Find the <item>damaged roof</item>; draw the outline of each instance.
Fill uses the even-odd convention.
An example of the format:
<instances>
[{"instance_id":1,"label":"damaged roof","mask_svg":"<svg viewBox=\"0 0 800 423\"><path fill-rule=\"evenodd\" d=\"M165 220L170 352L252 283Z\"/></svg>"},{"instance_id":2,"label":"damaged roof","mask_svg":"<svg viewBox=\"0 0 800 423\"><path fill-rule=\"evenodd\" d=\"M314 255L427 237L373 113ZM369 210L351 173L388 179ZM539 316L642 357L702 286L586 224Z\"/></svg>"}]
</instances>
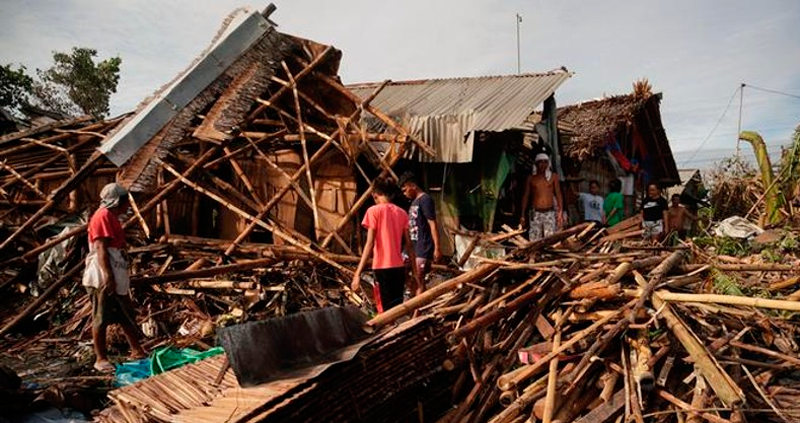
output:
<instances>
[{"instance_id":1,"label":"damaged roof","mask_svg":"<svg viewBox=\"0 0 800 423\"><path fill-rule=\"evenodd\" d=\"M227 18L211 44L189 67L166 86L144 101L135 114L122 123L103 143L99 149L108 159L121 168L120 182L134 191L146 191L153 185L158 159L163 159L171 147L188 136L212 142L220 142L230 137L252 107L257 96L264 92L284 60L298 51L303 51L303 40L278 32L268 16L275 8L268 8L263 12L239 8ZM193 121L203 112L207 116L195 130ZM338 62L338 55L331 54L330 61Z\"/></svg>"},{"instance_id":2,"label":"damaged roof","mask_svg":"<svg viewBox=\"0 0 800 423\"><path fill-rule=\"evenodd\" d=\"M423 140L437 151L431 162L471 162L475 131L486 131L499 132L519 127L538 106L554 93L557 88L573 75L570 71L563 69L545 73L464 78L416 80L389 83L370 104L387 114L411 130L414 135ZM362 99L366 98L381 84L375 83L347 85L350 89ZM367 122L371 130L382 131L384 127L378 122Z\"/></svg>"},{"instance_id":3,"label":"damaged roof","mask_svg":"<svg viewBox=\"0 0 800 423\"><path fill-rule=\"evenodd\" d=\"M658 164L653 168L657 178L664 183L679 183L680 179L677 168L661 118L660 109L661 94L655 94L644 96L629 94L608 97L558 108L558 125L560 132L569 136L561 138L563 155L573 160L581 161L595 156L605 149L610 137L620 131L625 131L634 124L643 134L646 143L653 147L650 159ZM528 120L528 124L539 122L541 116L535 112Z\"/></svg>"}]
</instances>

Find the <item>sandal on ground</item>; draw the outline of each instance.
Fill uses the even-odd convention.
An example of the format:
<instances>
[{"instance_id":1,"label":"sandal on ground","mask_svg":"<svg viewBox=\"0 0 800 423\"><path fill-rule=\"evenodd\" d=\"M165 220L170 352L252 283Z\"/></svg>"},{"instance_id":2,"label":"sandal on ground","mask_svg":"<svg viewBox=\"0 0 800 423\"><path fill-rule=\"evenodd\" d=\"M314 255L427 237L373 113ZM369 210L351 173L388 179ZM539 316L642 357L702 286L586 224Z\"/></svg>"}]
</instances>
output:
<instances>
[{"instance_id":1,"label":"sandal on ground","mask_svg":"<svg viewBox=\"0 0 800 423\"><path fill-rule=\"evenodd\" d=\"M97 361L99 362L95 362L93 366L95 370L96 370L103 373L110 373L115 371L115 367L108 361Z\"/></svg>"}]
</instances>

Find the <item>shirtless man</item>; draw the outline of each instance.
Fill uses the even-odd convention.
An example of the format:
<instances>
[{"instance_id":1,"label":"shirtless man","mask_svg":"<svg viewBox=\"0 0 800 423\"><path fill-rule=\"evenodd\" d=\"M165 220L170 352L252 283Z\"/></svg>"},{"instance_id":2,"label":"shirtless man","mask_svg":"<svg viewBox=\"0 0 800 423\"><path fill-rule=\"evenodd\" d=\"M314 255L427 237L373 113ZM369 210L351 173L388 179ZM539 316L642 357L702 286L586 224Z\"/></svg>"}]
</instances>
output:
<instances>
[{"instance_id":1,"label":"shirtless man","mask_svg":"<svg viewBox=\"0 0 800 423\"><path fill-rule=\"evenodd\" d=\"M668 227L671 232L676 232L680 239L684 239L687 233L685 229L686 219L693 220L691 221L697 220L697 217L693 214L685 207L680 204L680 197L677 193L671 196L671 204L667 211Z\"/></svg>"},{"instance_id":2,"label":"shirtless man","mask_svg":"<svg viewBox=\"0 0 800 423\"><path fill-rule=\"evenodd\" d=\"M527 219L529 207L533 209L529 218L529 240L533 241L552 234L558 230L563 224L563 203L558 176L551 171L549 157L543 153L539 153L535 158L535 166L536 172L527 179L523 196L521 223L524 227Z\"/></svg>"}]
</instances>

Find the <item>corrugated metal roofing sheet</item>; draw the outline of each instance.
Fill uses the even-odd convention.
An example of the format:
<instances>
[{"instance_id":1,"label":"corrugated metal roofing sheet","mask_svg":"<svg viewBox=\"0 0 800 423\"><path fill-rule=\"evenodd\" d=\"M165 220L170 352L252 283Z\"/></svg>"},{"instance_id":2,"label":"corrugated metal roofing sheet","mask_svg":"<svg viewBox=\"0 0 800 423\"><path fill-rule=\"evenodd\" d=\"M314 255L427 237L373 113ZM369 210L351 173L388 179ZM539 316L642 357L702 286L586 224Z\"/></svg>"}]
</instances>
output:
<instances>
[{"instance_id":1,"label":"corrugated metal roofing sheet","mask_svg":"<svg viewBox=\"0 0 800 423\"><path fill-rule=\"evenodd\" d=\"M371 104L403 124L415 135L436 149L436 155L429 161L462 163L471 162L475 131L487 131L498 132L519 127L531 113L563 83L572 76L571 72L561 70L540 74L532 74L394 82L387 85ZM362 99L368 97L379 83L348 85L351 90ZM372 122L368 122L374 131L383 129Z\"/></svg>"},{"instance_id":2,"label":"corrugated metal roofing sheet","mask_svg":"<svg viewBox=\"0 0 800 423\"><path fill-rule=\"evenodd\" d=\"M133 119L126 123L115 133L103 142L98 150L117 166L122 166L146 143L152 138L191 101L196 97L267 32L275 28L260 12L243 10L236 15L218 39L207 52L182 75L164 90L156 95Z\"/></svg>"}]
</instances>

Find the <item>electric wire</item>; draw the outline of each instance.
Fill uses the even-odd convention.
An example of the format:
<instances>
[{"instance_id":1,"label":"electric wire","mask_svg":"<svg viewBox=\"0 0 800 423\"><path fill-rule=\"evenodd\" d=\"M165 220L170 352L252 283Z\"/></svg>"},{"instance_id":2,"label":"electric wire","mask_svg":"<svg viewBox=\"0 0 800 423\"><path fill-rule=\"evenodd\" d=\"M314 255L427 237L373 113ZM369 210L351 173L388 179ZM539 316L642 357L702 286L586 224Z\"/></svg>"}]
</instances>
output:
<instances>
[{"instance_id":1,"label":"electric wire","mask_svg":"<svg viewBox=\"0 0 800 423\"><path fill-rule=\"evenodd\" d=\"M682 162L681 167L684 167L686 163L692 160L703 147L710 139L721 123L731 106L736 95L742 88L741 85L735 89L728 102L723 112L712 129L709 133L690 157Z\"/></svg>"}]
</instances>

